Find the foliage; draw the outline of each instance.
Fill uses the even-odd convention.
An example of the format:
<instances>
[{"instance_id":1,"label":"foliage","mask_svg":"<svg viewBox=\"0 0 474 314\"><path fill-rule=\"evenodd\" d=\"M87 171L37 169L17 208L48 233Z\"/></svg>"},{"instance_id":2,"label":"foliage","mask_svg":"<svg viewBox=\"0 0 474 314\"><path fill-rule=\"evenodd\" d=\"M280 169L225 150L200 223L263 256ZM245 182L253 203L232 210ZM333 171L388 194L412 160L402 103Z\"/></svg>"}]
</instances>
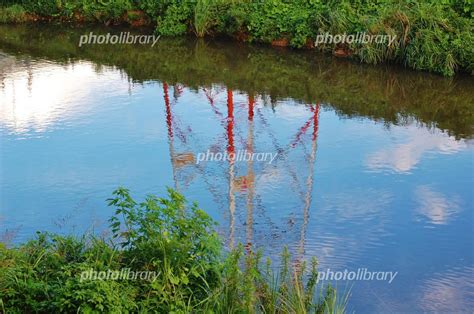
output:
<instances>
[{"instance_id":1,"label":"foliage","mask_svg":"<svg viewBox=\"0 0 474 314\"><path fill-rule=\"evenodd\" d=\"M459 68L469 72L474 71L472 54L474 50L473 24L471 19L460 17L453 8L445 5L413 1L406 4L390 6L378 9L377 17L370 20L366 28L378 33L396 35L397 39L393 46L373 44L355 47L354 50L358 58L362 61L375 64L386 61L396 61L418 70L428 70L440 73L446 76L452 76Z\"/></svg>"},{"instance_id":2,"label":"foliage","mask_svg":"<svg viewBox=\"0 0 474 314\"><path fill-rule=\"evenodd\" d=\"M267 42L284 37L289 37L296 33L294 28L298 26L298 19L301 19L299 26L305 28L305 20L309 11L301 10L298 1L294 5L282 1L274 0L269 1L264 1L251 3L250 15L248 15L247 28L253 39L260 41Z\"/></svg>"},{"instance_id":3,"label":"foliage","mask_svg":"<svg viewBox=\"0 0 474 314\"><path fill-rule=\"evenodd\" d=\"M37 233L37 238L10 250L0 243L0 311L10 313L51 313L60 312L77 313L108 312L112 313L135 312L185 313L190 312L239 313L243 312L300 313L344 312L347 300L337 301L335 289L328 287L324 290L317 282L317 263L314 259L307 273L305 263L291 271L289 252L284 252L282 269L278 277L274 275L268 261L266 269L262 270L261 253L244 252L242 246L225 256L218 237L213 230L214 221L194 203L189 205L182 195L169 188L167 199L149 195L142 203L135 202L127 189L118 188L109 201L109 205L115 208L115 215L109 220L112 239L102 238L86 235L82 237L62 236L46 233ZM129 269L136 271L151 271L158 275L154 280L97 279L83 277L83 272L116 270Z\"/></svg>"},{"instance_id":4,"label":"foliage","mask_svg":"<svg viewBox=\"0 0 474 314\"><path fill-rule=\"evenodd\" d=\"M132 0L4 0L4 2L18 3L29 13L45 17L72 18L74 13L77 12L83 15L90 21L97 21L102 22L113 21L117 21L123 14L125 12L133 7Z\"/></svg>"},{"instance_id":5,"label":"foliage","mask_svg":"<svg viewBox=\"0 0 474 314\"><path fill-rule=\"evenodd\" d=\"M157 32L162 35L169 36L176 36L185 34L188 30L191 24L193 9L194 11L194 3L187 1L171 0L167 6L166 6L162 15L157 16L156 20L157 22Z\"/></svg>"},{"instance_id":6,"label":"foliage","mask_svg":"<svg viewBox=\"0 0 474 314\"><path fill-rule=\"evenodd\" d=\"M116 21L120 19L127 10L133 9L132 0L96 0L94 1L83 1L81 6L77 7L78 10L82 12L86 17L90 19L94 19L101 22ZM69 0L65 0L66 4L72 2ZM74 3L78 2L72 1Z\"/></svg>"},{"instance_id":7,"label":"foliage","mask_svg":"<svg viewBox=\"0 0 474 314\"><path fill-rule=\"evenodd\" d=\"M19 0L17 1L11 1L18 4L19 4L28 12L33 14L53 16L58 14L61 6L60 1L44 0Z\"/></svg>"},{"instance_id":8,"label":"foliage","mask_svg":"<svg viewBox=\"0 0 474 314\"><path fill-rule=\"evenodd\" d=\"M165 10L166 6L166 5L169 1L144 0L143 0L139 0L141 1L136 1L137 8L144 11L147 15L154 17L162 15Z\"/></svg>"},{"instance_id":9,"label":"foliage","mask_svg":"<svg viewBox=\"0 0 474 314\"><path fill-rule=\"evenodd\" d=\"M194 9L194 26L195 32L198 37L203 37L210 32L209 30L217 25L219 17L220 16L225 13L229 6L226 5L231 3L231 1L219 0L198 0Z\"/></svg>"},{"instance_id":10,"label":"foliage","mask_svg":"<svg viewBox=\"0 0 474 314\"><path fill-rule=\"evenodd\" d=\"M0 23L21 23L26 21L26 13L24 9L21 5L15 4L4 8L0 7Z\"/></svg>"},{"instance_id":11,"label":"foliage","mask_svg":"<svg viewBox=\"0 0 474 314\"><path fill-rule=\"evenodd\" d=\"M249 41L269 43L282 40L295 48L310 47L317 34L328 32L334 34L365 32L372 34L383 34L396 35L397 40L391 45L384 44L350 44L346 48L354 59L367 63L396 62L418 70L427 70L451 76L460 71L473 72L474 30L474 2L470 0L404 0L337 0L194 0L190 1L174 0L53 0L0 0L0 6L6 6L15 3L22 5L26 12L43 16L72 19L75 13L81 14L87 21L97 21L109 24L129 21L126 12L130 10L142 10L152 21L156 21L156 30L160 35L175 36L182 35L192 31L199 37L207 35L225 34ZM318 46L321 50L333 52L337 47L328 44Z\"/></svg>"}]
</instances>

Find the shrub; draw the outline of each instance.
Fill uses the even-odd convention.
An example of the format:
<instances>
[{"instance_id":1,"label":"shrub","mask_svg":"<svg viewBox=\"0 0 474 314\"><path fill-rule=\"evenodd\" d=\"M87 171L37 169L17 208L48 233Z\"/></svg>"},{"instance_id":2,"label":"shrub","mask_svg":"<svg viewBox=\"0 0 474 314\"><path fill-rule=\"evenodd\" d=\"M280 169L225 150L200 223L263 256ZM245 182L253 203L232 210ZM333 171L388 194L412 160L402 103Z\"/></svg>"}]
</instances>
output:
<instances>
[{"instance_id":1,"label":"shrub","mask_svg":"<svg viewBox=\"0 0 474 314\"><path fill-rule=\"evenodd\" d=\"M188 30L191 24L195 3L190 2L186 1L180 2L182 1L175 0L165 8L163 15L159 15L156 19L157 23L157 32L162 35L169 36L176 36L185 34Z\"/></svg>"}]
</instances>

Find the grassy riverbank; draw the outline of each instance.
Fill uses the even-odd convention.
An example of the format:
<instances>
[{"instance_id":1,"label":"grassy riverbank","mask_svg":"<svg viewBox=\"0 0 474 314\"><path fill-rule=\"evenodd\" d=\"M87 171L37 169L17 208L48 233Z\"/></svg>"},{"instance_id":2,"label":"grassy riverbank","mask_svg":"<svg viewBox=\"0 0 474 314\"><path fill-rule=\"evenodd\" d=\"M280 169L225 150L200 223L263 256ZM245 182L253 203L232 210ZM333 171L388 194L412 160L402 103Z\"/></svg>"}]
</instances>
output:
<instances>
[{"instance_id":1,"label":"grassy riverbank","mask_svg":"<svg viewBox=\"0 0 474 314\"><path fill-rule=\"evenodd\" d=\"M344 313L346 299L339 300L335 289L317 283L317 263L315 259L308 266L300 260L293 264L287 251L283 252L280 272L274 273L270 262L262 262L260 254L239 247L226 254L223 250L221 240L213 230L215 224L208 215L194 204L188 204L182 195L170 189L167 198L148 197L141 203L134 202L127 189L119 188L114 193L108 204L115 208L115 215L110 220L110 236L96 237L92 235L77 237L38 233L37 238L10 250L0 243L0 311L4 313L80 313L103 312L114 313L135 312L184 313L195 312L216 313ZM154 275L142 280L114 276L100 279L100 273L146 272Z\"/></svg>"},{"instance_id":2,"label":"grassy riverbank","mask_svg":"<svg viewBox=\"0 0 474 314\"><path fill-rule=\"evenodd\" d=\"M468 0L425 1L417 0L360 0L356 1L304 0L285 1L279 0L254 1L250 0L208 0L186 1L171 0L167 1L149 0L144 1L126 0L97 1L93 0L63 0L59 1L41 0L0 0L0 22L8 22L17 23L34 20L46 20L103 23L107 25L125 23L132 25L149 25L156 28L156 32L168 36L177 36L192 32L198 37L224 35L245 41L312 49L317 49L342 55L365 63L376 64L385 62L402 64L410 68L435 72L450 77L457 72L474 72L474 43L473 2ZM354 34L358 32L365 32L372 34L396 35L396 40L390 45L383 43L334 45L330 44L314 46L315 36L327 32L333 34Z\"/></svg>"}]
</instances>

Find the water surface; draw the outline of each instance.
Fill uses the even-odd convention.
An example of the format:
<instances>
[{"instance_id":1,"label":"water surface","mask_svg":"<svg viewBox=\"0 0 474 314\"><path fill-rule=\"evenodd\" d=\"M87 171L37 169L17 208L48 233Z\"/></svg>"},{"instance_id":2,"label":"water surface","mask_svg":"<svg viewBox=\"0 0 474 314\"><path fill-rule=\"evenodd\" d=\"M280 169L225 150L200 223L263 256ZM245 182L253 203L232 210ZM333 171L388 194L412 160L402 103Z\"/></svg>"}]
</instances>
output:
<instances>
[{"instance_id":1,"label":"water surface","mask_svg":"<svg viewBox=\"0 0 474 314\"><path fill-rule=\"evenodd\" d=\"M445 78L388 66L372 67L309 52L299 52L225 42L207 42L188 39L163 39L154 48L139 46L104 46L76 47L80 36L90 29L9 27L1 26L0 34L0 231L4 240L16 244L32 238L37 229L64 233L91 230L102 233L113 210L106 207L105 200L116 186L127 186L138 199L149 193L164 195L167 186L176 188L190 200L196 200L219 224L219 232L229 247L240 242L276 257L284 245L289 246L297 261L317 256L321 269L344 270L399 271L394 282L337 282L338 286L352 285L350 309L360 312L471 311L474 305L473 180L474 89L472 77ZM279 153L274 163L220 161L196 163L198 154L240 151Z\"/></svg>"}]
</instances>

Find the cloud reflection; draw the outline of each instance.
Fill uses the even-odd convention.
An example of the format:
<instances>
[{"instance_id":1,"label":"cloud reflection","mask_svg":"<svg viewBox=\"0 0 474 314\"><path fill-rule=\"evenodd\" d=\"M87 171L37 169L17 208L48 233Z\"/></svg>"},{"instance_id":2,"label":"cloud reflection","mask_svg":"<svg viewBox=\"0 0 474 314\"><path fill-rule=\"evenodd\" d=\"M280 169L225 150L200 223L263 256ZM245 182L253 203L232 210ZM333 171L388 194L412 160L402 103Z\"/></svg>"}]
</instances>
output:
<instances>
[{"instance_id":1,"label":"cloud reflection","mask_svg":"<svg viewBox=\"0 0 474 314\"><path fill-rule=\"evenodd\" d=\"M415 126L411 126L402 131L397 133L403 138L408 139L403 143L394 145L393 147L385 148L370 155L366 164L369 169L377 171L386 169L390 169L395 172L400 173L408 173L417 166L424 154L428 152L434 152L446 154L453 154L458 152L467 148L468 144L465 140L457 140L453 137L446 134L438 130L430 130L426 128L418 128Z\"/></svg>"},{"instance_id":2,"label":"cloud reflection","mask_svg":"<svg viewBox=\"0 0 474 314\"><path fill-rule=\"evenodd\" d=\"M51 129L54 124L60 121L64 121L79 117L90 110L91 105L98 102L87 101L95 95L98 87L104 88L104 84L115 82L114 88L122 91L127 89L122 89L117 83L122 80L118 74L114 74L115 78L108 75L105 79L103 73L99 74L93 64L85 62L81 62L64 66L42 62L25 62L25 64L17 62L11 67L13 61L3 62L0 89L0 127L18 135L25 135L32 132L41 133Z\"/></svg>"},{"instance_id":3,"label":"cloud reflection","mask_svg":"<svg viewBox=\"0 0 474 314\"><path fill-rule=\"evenodd\" d=\"M474 306L473 300L474 298L474 270L471 266L463 269L453 269L449 270L445 273L436 275L425 282L422 288L422 294L419 301L422 309L427 312L452 313L471 313Z\"/></svg>"},{"instance_id":4,"label":"cloud reflection","mask_svg":"<svg viewBox=\"0 0 474 314\"><path fill-rule=\"evenodd\" d=\"M452 197L449 201L446 196L439 192L435 191L429 186L419 186L415 192L419 205L417 209L417 212L426 217L434 224L446 224L450 218L461 210L461 207L458 205L459 201L458 197Z\"/></svg>"}]
</instances>

